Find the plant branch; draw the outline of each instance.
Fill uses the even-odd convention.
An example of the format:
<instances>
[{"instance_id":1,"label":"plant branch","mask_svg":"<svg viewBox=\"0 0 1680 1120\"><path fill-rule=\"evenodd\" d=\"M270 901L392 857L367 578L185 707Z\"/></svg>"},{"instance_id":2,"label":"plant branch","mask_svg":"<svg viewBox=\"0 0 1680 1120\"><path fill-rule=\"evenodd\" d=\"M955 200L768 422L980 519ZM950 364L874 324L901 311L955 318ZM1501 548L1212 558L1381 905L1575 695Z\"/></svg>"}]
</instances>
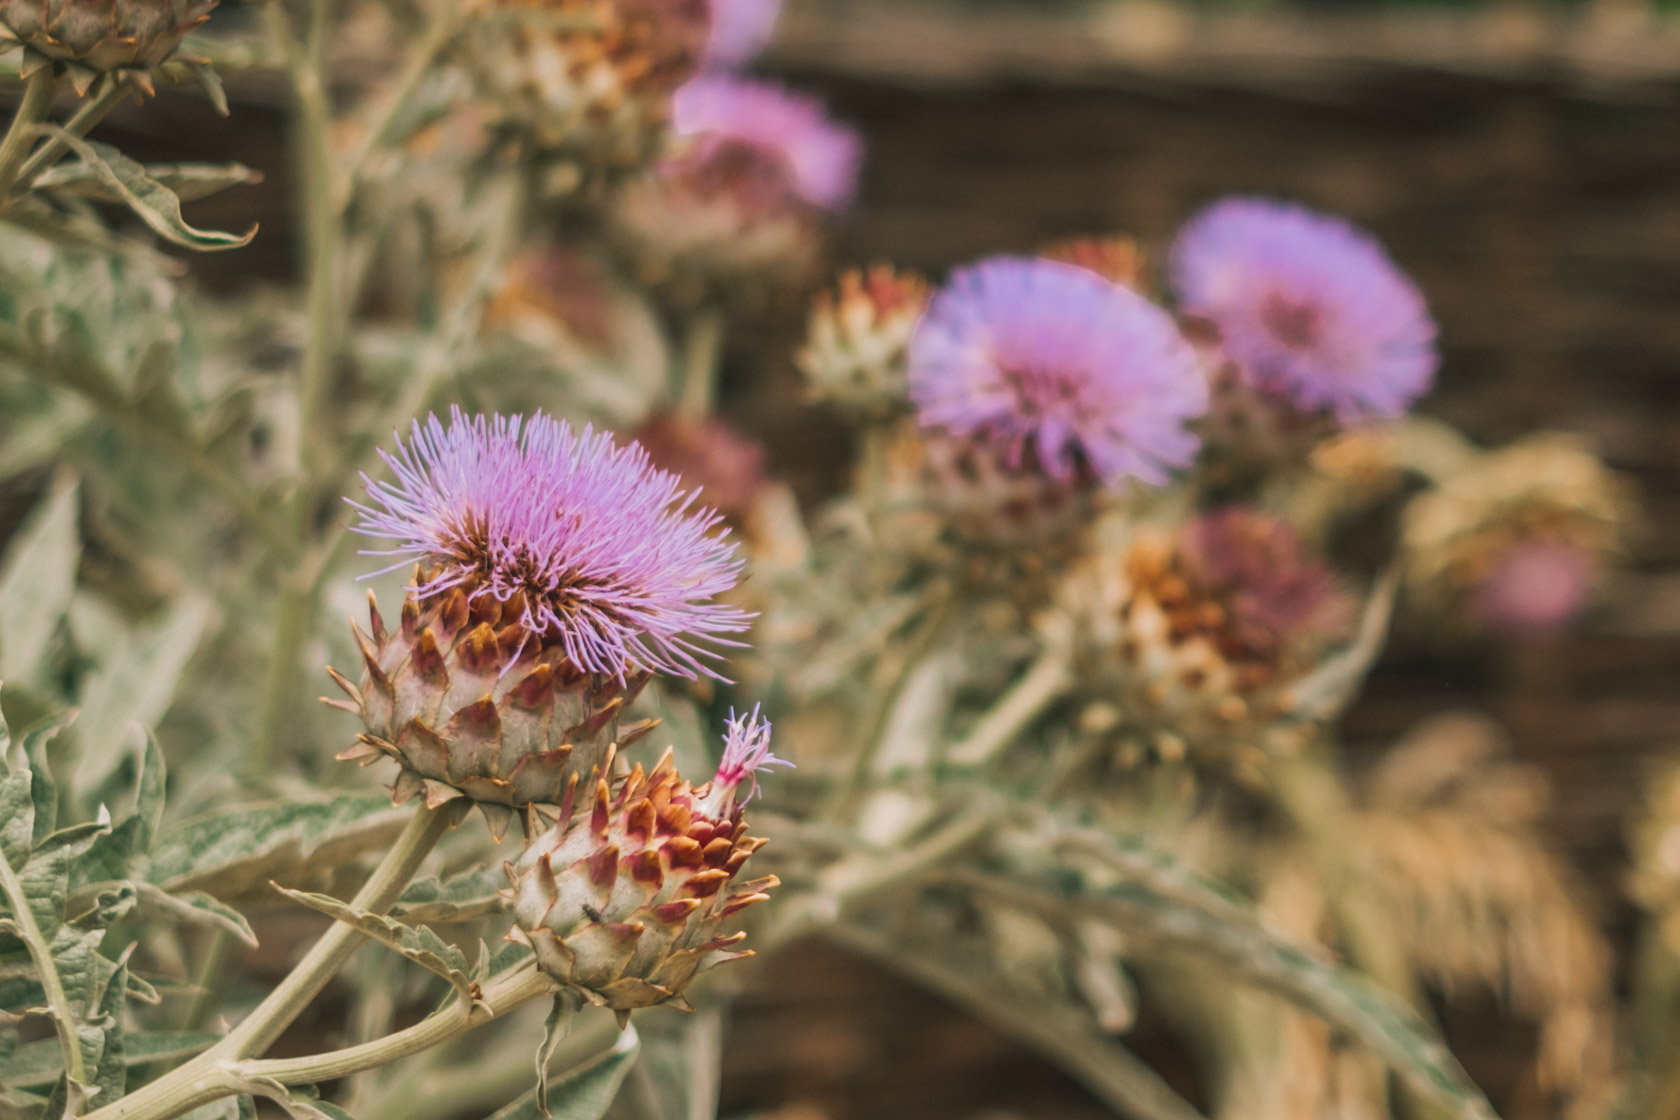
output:
<instances>
[{"instance_id":1,"label":"plant branch","mask_svg":"<svg viewBox=\"0 0 1680 1120\"><path fill-rule=\"evenodd\" d=\"M717 308L708 304L693 310L684 324L681 355L681 379L676 402L676 411L687 418L699 420L709 416L714 410L725 325L724 315Z\"/></svg>"},{"instance_id":2,"label":"plant branch","mask_svg":"<svg viewBox=\"0 0 1680 1120\"><path fill-rule=\"evenodd\" d=\"M27 190L39 176L66 153L70 144L69 137L82 138L101 122L129 91L128 79L113 74L107 76L98 93L92 98L83 102L65 124L62 131L50 136L45 144L35 151L23 165L10 189L13 194L20 194Z\"/></svg>"},{"instance_id":3,"label":"plant branch","mask_svg":"<svg viewBox=\"0 0 1680 1120\"><path fill-rule=\"evenodd\" d=\"M3 138L0 138L0 200L7 199L36 137L35 126L41 122L50 108L57 84L51 66L43 66L32 74L26 84L23 97ZM4 209L3 201L0 201L0 209Z\"/></svg>"},{"instance_id":4,"label":"plant branch","mask_svg":"<svg viewBox=\"0 0 1680 1120\"><path fill-rule=\"evenodd\" d=\"M987 983L985 976L931 952L919 952L858 923L840 923L826 930L823 936L895 970L960 1005L1008 1035L1026 1043L1059 1064L1118 1113L1139 1120L1204 1120L1203 1115L1171 1088L1151 1068L1119 1044L1094 1035L1093 1028L1078 1020L1079 1013L1070 1008L1001 991L995 983Z\"/></svg>"},{"instance_id":5,"label":"plant branch","mask_svg":"<svg viewBox=\"0 0 1680 1120\"><path fill-rule=\"evenodd\" d=\"M64 1057L67 1074L72 1083L87 1085L87 1074L71 1008L48 943L35 919L21 881L4 854L0 851L0 886L12 908L17 936L23 940L36 967Z\"/></svg>"},{"instance_id":6,"label":"plant branch","mask_svg":"<svg viewBox=\"0 0 1680 1120\"><path fill-rule=\"evenodd\" d=\"M948 762L961 766L982 766L1005 749L1048 707L1064 694L1072 683L1066 652L1058 647L1045 651L1033 665L986 713L963 740L952 745L947 755Z\"/></svg>"}]
</instances>

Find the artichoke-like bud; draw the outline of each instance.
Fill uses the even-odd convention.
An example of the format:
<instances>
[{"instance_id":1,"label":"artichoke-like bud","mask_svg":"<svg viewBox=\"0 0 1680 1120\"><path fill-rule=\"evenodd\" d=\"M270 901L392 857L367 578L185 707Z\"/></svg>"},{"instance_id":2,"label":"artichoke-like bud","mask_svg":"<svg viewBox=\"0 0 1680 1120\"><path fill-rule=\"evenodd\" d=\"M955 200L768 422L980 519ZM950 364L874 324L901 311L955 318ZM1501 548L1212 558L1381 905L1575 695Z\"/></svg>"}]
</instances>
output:
<instances>
[{"instance_id":1,"label":"artichoke-like bud","mask_svg":"<svg viewBox=\"0 0 1680 1120\"><path fill-rule=\"evenodd\" d=\"M1213 345L1198 323L1190 322L1185 325L1185 334L1195 346L1209 387L1209 408L1196 427L1203 440L1204 452L1198 468L1209 485L1217 487L1247 482L1277 471L1297 468L1308 461L1315 448L1338 432L1334 416L1323 410L1303 410L1286 396L1245 380L1239 366Z\"/></svg>"},{"instance_id":2,"label":"artichoke-like bud","mask_svg":"<svg viewBox=\"0 0 1680 1120\"><path fill-rule=\"evenodd\" d=\"M660 289L672 303L691 304L710 299L758 301L807 276L816 263L828 217L847 208L854 192L863 147L854 130L831 120L821 102L768 82L708 73L680 89L673 102L673 151L647 176L626 186L609 214L614 239L646 285Z\"/></svg>"},{"instance_id":3,"label":"artichoke-like bud","mask_svg":"<svg viewBox=\"0 0 1680 1120\"><path fill-rule=\"evenodd\" d=\"M1418 605L1437 617L1508 633L1544 633L1561 629L1592 602L1619 551L1634 502L1626 482L1606 468L1579 437L1564 433L1541 433L1486 455L1413 500L1402 518L1408 583Z\"/></svg>"},{"instance_id":4,"label":"artichoke-like bud","mask_svg":"<svg viewBox=\"0 0 1680 1120\"><path fill-rule=\"evenodd\" d=\"M85 94L98 76L115 71L129 72L148 91L151 85L150 72L171 57L189 31L206 21L219 0L0 0L0 50L19 44L26 54L22 71L25 76L46 65L64 65L79 93Z\"/></svg>"},{"instance_id":5,"label":"artichoke-like bud","mask_svg":"<svg viewBox=\"0 0 1680 1120\"><path fill-rule=\"evenodd\" d=\"M398 629L390 631L370 595L370 633L351 627L366 669L359 687L331 668L329 672L351 699L336 705L359 714L366 728L339 758L368 764L389 757L401 767L392 791L397 804L422 795L431 808L464 795L477 803L499 839L516 813L529 834L546 807L558 805L578 777L603 770L616 747L627 746L653 730L656 720L620 720L652 675L644 672L625 678L584 671L568 658L559 642L526 628L524 599L517 595L505 602L458 587L424 601L406 596ZM417 571L414 586L425 586L427 574Z\"/></svg>"},{"instance_id":6,"label":"artichoke-like bud","mask_svg":"<svg viewBox=\"0 0 1680 1120\"><path fill-rule=\"evenodd\" d=\"M1075 265L1096 273L1113 282L1138 291L1144 290L1147 259L1132 238L1121 236L1072 238L1051 243L1043 248L1040 255L1047 259Z\"/></svg>"},{"instance_id":7,"label":"artichoke-like bud","mask_svg":"<svg viewBox=\"0 0 1680 1120\"><path fill-rule=\"evenodd\" d=\"M505 865L511 886L501 893L517 924L509 938L530 945L545 972L595 1005L613 1008L623 1025L632 1010L668 1003L687 1008L683 993L698 972L752 953L734 949L746 933L727 929L738 912L763 899L778 882L774 875L740 883L738 873L765 840L748 836L743 810L758 768L778 762L769 752L770 725L753 715L730 720L722 763L712 783L696 788L677 773L669 750L649 773L638 766L614 788L605 776L598 776L574 814L569 802L555 827L531 843L517 865Z\"/></svg>"},{"instance_id":8,"label":"artichoke-like bud","mask_svg":"<svg viewBox=\"0 0 1680 1120\"><path fill-rule=\"evenodd\" d=\"M813 304L806 343L795 359L809 384L812 395L859 421L879 421L895 417L910 410L907 373L909 342L930 295L927 281L918 274L881 264L866 270L849 270L841 275L835 288L820 293Z\"/></svg>"},{"instance_id":9,"label":"artichoke-like bud","mask_svg":"<svg viewBox=\"0 0 1680 1120\"><path fill-rule=\"evenodd\" d=\"M883 504L894 520L893 546L900 551L919 554L942 567L966 566L970 577L984 583L1010 582L1054 567L1082 550L1083 529L1105 496L1084 468L1059 477L1041 469L1032 451L1015 463L985 441L921 429L909 421L894 427L883 441L881 481Z\"/></svg>"},{"instance_id":10,"label":"artichoke-like bud","mask_svg":"<svg viewBox=\"0 0 1680 1120\"><path fill-rule=\"evenodd\" d=\"M1081 673L1093 695L1114 703L1130 719L1196 739L1270 720L1289 706L1289 686L1316 663L1332 642L1346 635L1353 613L1330 570L1310 556L1298 534L1287 522L1238 506L1198 516L1175 535L1134 532L1118 550L1102 550L1081 561L1059 588L1058 607L1075 631Z\"/></svg>"},{"instance_id":11,"label":"artichoke-like bud","mask_svg":"<svg viewBox=\"0 0 1680 1120\"><path fill-rule=\"evenodd\" d=\"M577 186L587 175L624 173L646 165L663 145L673 92L697 72L711 28L709 0L482 0L479 12L461 43L460 58L476 82L491 125L550 166L557 189Z\"/></svg>"}]
</instances>

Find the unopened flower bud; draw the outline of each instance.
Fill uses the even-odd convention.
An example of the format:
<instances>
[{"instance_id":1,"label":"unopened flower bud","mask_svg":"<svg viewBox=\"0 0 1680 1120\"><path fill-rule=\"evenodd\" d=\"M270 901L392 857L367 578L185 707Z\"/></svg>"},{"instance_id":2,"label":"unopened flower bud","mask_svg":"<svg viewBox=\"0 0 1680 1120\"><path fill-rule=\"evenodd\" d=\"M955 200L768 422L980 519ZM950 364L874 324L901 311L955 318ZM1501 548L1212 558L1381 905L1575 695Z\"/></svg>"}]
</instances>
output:
<instances>
[{"instance_id":1,"label":"unopened flower bud","mask_svg":"<svg viewBox=\"0 0 1680 1120\"><path fill-rule=\"evenodd\" d=\"M796 358L814 396L856 419L877 421L901 415L910 409L907 375L908 347L917 322L928 302L928 284L920 275L879 264L866 271L851 270L842 274L835 289L824 291L814 301L806 344Z\"/></svg>"},{"instance_id":2,"label":"unopened flower bud","mask_svg":"<svg viewBox=\"0 0 1680 1120\"><path fill-rule=\"evenodd\" d=\"M713 781L696 789L676 772L669 750L649 773L638 766L615 787L601 776L576 805L567 804L554 828L534 841L516 865L506 865L511 886L501 893L517 924L509 938L530 945L541 968L554 979L577 990L588 1002L613 1009L623 1024L632 1010L667 1003L687 1007L683 993L698 972L752 953L735 949L746 933L730 929L738 912L762 900L778 882L773 875L743 882L739 872L764 840L747 835L743 811L761 767L779 762L769 752L770 725L754 714L730 721L722 763Z\"/></svg>"}]
</instances>

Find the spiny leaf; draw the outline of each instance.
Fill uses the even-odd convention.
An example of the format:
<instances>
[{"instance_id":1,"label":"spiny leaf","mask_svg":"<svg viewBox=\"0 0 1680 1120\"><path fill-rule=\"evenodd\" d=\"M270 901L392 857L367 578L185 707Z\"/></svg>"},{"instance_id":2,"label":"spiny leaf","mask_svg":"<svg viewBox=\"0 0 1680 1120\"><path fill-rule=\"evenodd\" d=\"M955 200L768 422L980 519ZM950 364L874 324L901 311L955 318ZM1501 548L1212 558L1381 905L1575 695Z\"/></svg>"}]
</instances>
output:
<instances>
[{"instance_id":1,"label":"spiny leaf","mask_svg":"<svg viewBox=\"0 0 1680 1120\"><path fill-rule=\"evenodd\" d=\"M41 131L66 143L88 169L90 175L135 213L152 230L173 243L196 250L209 251L237 248L248 244L257 232L256 225L244 235L199 230L186 223L180 211L181 200L167 187L149 175L145 167L110 145L84 140L53 126L39 126Z\"/></svg>"},{"instance_id":2,"label":"spiny leaf","mask_svg":"<svg viewBox=\"0 0 1680 1120\"><path fill-rule=\"evenodd\" d=\"M407 888L391 912L396 916L417 922L436 923L467 921L497 912L501 906L496 892L506 885L506 876L502 871L483 868L467 872L444 881L434 877L416 881Z\"/></svg>"},{"instance_id":3,"label":"spiny leaf","mask_svg":"<svg viewBox=\"0 0 1680 1120\"><path fill-rule=\"evenodd\" d=\"M459 949L445 942L427 926L413 927L393 918L374 914L329 896L293 890L272 884L284 896L353 927L448 981L468 1005L478 997L477 987L470 975L472 967Z\"/></svg>"},{"instance_id":4,"label":"spiny leaf","mask_svg":"<svg viewBox=\"0 0 1680 1120\"><path fill-rule=\"evenodd\" d=\"M163 917L180 923L208 926L228 933L255 949L260 944L247 919L237 910L202 892L191 891L173 894L150 883L134 883L139 892L140 912L143 917Z\"/></svg>"},{"instance_id":5,"label":"spiny leaf","mask_svg":"<svg viewBox=\"0 0 1680 1120\"><path fill-rule=\"evenodd\" d=\"M571 1022L579 1007L578 996L570 989L562 989L554 997L550 1012L545 1021L544 1037L536 1056L536 1073L535 1102L537 1111L545 1118L552 1115L548 1100L548 1067L559 1044L568 1033Z\"/></svg>"},{"instance_id":6,"label":"spiny leaf","mask_svg":"<svg viewBox=\"0 0 1680 1120\"><path fill-rule=\"evenodd\" d=\"M56 827L58 800L58 791L50 770L47 748L59 732L74 721L78 713L72 709L36 722L24 731L19 744L22 755L32 775L32 798L35 812L33 831L34 843L39 843Z\"/></svg>"}]
</instances>

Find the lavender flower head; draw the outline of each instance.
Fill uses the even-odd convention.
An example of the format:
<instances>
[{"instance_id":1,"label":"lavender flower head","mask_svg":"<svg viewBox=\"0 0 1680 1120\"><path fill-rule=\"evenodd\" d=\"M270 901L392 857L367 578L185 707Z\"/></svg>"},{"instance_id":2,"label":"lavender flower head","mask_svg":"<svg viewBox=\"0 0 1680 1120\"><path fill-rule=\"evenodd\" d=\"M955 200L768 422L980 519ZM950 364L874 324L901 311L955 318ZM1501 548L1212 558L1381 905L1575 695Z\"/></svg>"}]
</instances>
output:
<instances>
[{"instance_id":1,"label":"lavender flower head","mask_svg":"<svg viewBox=\"0 0 1680 1120\"><path fill-rule=\"evenodd\" d=\"M1535 636L1560 632L1585 609L1591 600L1597 575L1594 559L1582 547L1565 540L1537 540L1516 541L1508 546L1477 589L1472 604L1476 616L1490 628L1511 636Z\"/></svg>"},{"instance_id":2,"label":"lavender flower head","mask_svg":"<svg viewBox=\"0 0 1680 1120\"><path fill-rule=\"evenodd\" d=\"M708 69L733 69L744 65L756 57L770 40L781 12L782 0L712 0L711 11L712 26L705 52L704 66Z\"/></svg>"},{"instance_id":3,"label":"lavender flower head","mask_svg":"<svg viewBox=\"0 0 1680 1120\"><path fill-rule=\"evenodd\" d=\"M655 469L639 444L616 447L611 432L577 431L545 415L469 418L454 409L447 427L434 416L416 423L394 454L381 453L396 478L390 483L364 479L371 504L350 503L361 513L355 531L396 542L394 549L366 552L421 562L424 579L410 591L420 600L458 586L473 599L489 594L503 603L523 599L523 626L559 647L582 670L617 677L644 669L689 677L719 675L702 660L719 656L710 645L740 645L719 636L746 630L750 616L735 607L710 601L739 582L744 562L710 510L694 508L698 491L682 491L677 476Z\"/></svg>"},{"instance_id":4,"label":"lavender flower head","mask_svg":"<svg viewBox=\"0 0 1680 1120\"><path fill-rule=\"evenodd\" d=\"M855 131L830 119L819 100L788 90L776 83L707 73L679 88L672 102L672 128L677 136L691 138L704 147L747 148L783 170L794 193L804 202L830 212L844 209L854 194L863 143Z\"/></svg>"},{"instance_id":5,"label":"lavender flower head","mask_svg":"<svg viewBox=\"0 0 1680 1120\"><path fill-rule=\"evenodd\" d=\"M1344 221L1299 206L1255 198L1231 198L1215 203L1191 219L1177 237L1169 263L1170 281L1184 313L1209 321L1219 330L1225 354L1236 363L1240 376L1257 388L1286 397L1304 411L1331 410L1343 424L1402 415L1413 400L1429 388L1438 363L1435 326L1420 292L1373 238Z\"/></svg>"},{"instance_id":6,"label":"lavender flower head","mask_svg":"<svg viewBox=\"0 0 1680 1120\"><path fill-rule=\"evenodd\" d=\"M922 424L998 446L1010 467L1018 467L1030 447L1045 473L1064 480L1084 466L1110 487L1131 476L1159 486L1168 480L1168 470L1190 463L1199 440L1183 426L1207 408L1207 389L1191 349L1168 314L1138 294L1080 267L1041 259L996 256L956 272L932 300L911 341L909 352L910 391Z\"/></svg>"}]
</instances>

